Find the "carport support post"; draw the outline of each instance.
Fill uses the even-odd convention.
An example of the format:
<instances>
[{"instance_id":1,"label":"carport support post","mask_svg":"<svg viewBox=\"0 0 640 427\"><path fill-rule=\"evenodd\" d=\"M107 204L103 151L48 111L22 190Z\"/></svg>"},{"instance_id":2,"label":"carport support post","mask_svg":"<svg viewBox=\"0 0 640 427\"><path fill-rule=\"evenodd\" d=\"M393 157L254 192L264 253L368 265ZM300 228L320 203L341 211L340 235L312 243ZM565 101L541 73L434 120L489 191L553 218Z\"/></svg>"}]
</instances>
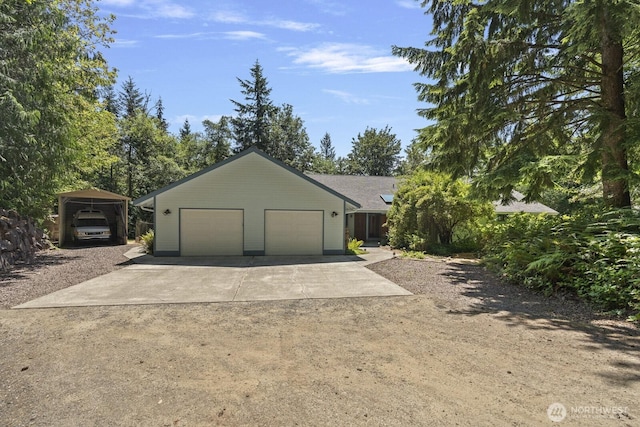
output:
<instances>
[{"instance_id":1,"label":"carport support post","mask_svg":"<svg viewBox=\"0 0 640 427\"><path fill-rule=\"evenodd\" d=\"M128 213L129 215L128 206L128 200L124 200L123 220L124 222L123 226L124 230L124 236L122 236L122 239L121 244L127 245L128 241L128 220L129 222Z\"/></svg>"},{"instance_id":2,"label":"carport support post","mask_svg":"<svg viewBox=\"0 0 640 427\"><path fill-rule=\"evenodd\" d=\"M58 218L59 236L58 247L62 247L64 244L66 236L65 237L66 231L66 227L64 203L66 203L66 198L59 195L58 200Z\"/></svg>"}]
</instances>

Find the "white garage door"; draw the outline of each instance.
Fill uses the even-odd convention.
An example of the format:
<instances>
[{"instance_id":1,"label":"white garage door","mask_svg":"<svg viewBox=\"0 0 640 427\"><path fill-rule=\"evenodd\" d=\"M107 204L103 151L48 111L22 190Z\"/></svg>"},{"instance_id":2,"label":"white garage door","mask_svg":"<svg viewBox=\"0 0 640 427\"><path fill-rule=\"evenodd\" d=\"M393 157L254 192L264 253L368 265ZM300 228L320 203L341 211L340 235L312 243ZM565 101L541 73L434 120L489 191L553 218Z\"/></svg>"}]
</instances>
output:
<instances>
[{"instance_id":1,"label":"white garage door","mask_svg":"<svg viewBox=\"0 0 640 427\"><path fill-rule=\"evenodd\" d=\"M289 211L267 210L265 213L265 251L266 255L322 255L323 251L323 211Z\"/></svg>"},{"instance_id":2,"label":"white garage door","mask_svg":"<svg viewBox=\"0 0 640 427\"><path fill-rule=\"evenodd\" d=\"M182 256L207 256L230 255L243 255L243 210L190 209L182 209L180 215L180 248Z\"/></svg>"}]
</instances>

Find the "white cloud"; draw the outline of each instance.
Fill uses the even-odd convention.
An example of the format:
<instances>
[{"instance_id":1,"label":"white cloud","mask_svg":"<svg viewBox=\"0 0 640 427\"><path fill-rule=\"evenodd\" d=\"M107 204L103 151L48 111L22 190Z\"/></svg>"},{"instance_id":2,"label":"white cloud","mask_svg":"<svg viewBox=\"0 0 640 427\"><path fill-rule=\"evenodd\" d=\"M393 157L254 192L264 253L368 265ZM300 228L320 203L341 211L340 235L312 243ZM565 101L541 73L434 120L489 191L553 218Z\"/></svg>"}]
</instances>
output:
<instances>
[{"instance_id":1,"label":"white cloud","mask_svg":"<svg viewBox=\"0 0 640 427\"><path fill-rule=\"evenodd\" d=\"M266 37L264 34L252 31L231 31L223 33L227 39L234 40L239 40L260 39L265 39Z\"/></svg>"},{"instance_id":2,"label":"white cloud","mask_svg":"<svg viewBox=\"0 0 640 427\"><path fill-rule=\"evenodd\" d=\"M195 15L193 11L181 5L170 3L163 3L158 4L155 13L156 11L157 16L162 17L170 18L187 19L192 17Z\"/></svg>"},{"instance_id":3,"label":"white cloud","mask_svg":"<svg viewBox=\"0 0 640 427\"><path fill-rule=\"evenodd\" d=\"M412 71L412 66L403 59L389 55L385 55L380 51L366 45L339 43L326 43L317 47L306 50L294 48L284 48L279 50L286 52L288 56L294 57L293 64L322 70L326 72L335 74L352 73L371 73Z\"/></svg>"},{"instance_id":4,"label":"white cloud","mask_svg":"<svg viewBox=\"0 0 640 427\"><path fill-rule=\"evenodd\" d=\"M156 18L188 19L196 15L191 9L170 0L144 0L140 1L132 0L102 0L103 5L119 8L128 8L132 10L126 16L136 17L141 19Z\"/></svg>"},{"instance_id":5,"label":"white cloud","mask_svg":"<svg viewBox=\"0 0 640 427\"><path fill-rule=\"evenodd\" d=\"M181 34L163 34L154 36L157 38L166 39L182 39L199 38L203 38L207 36L207 35L212 33L199 32L195 32L197 33Z\"/></svg>"},{"instance_id":6,"label":"white cloud","mask_svg":"<svg viewBox=\"0 0 640 427\"><path fill-rule=\"evenodd\" d=\"M209 39L218 39L222 38L232 40L234 40L267 39L265 34L252 31L230 31L228 32L198 32L182 34L166 34L156 35L155 38L166 39L202 39L200 40Z\"/></svg>"},{"instance_id":7,"label":"white cloud","mask_svg":"<svg viewBox=\"0 0 640 427\"><path fill-rule=\"evenodd\" d=\"M306 32L311 31L320 27L320 24L299 22L287 20L272 20L260 23L257 25L262 25L269 26L281 29L294 31L301 32Z\"/></svg>"},{"instance_id":8,"label":"white cloud","mask_svg":"<svg viewBox=\"0 0 640 427\"><path fill-rule=\"evenodd\" d=\"M348 92L337 90L327 89L323 89L323 92L330 94L338 98L344 102L348 104L352 104L365 105L369 104L369 100L364 98L360 98L355 95Z\"/></svg>"},{"instance_id":9,"label":"white cloud","mask_svg":"<svg viewBox=\"0 0 640 427\"><path fill-rule=\"evenodd\" d=\"M135 47L139 44L139 40L134 40L116 39L113 44L111 44L112 47L117 48L128 48Z\"/></svg>"},{"instance_id":10,"label":"white cloud","mask_svg":"<svg viewBox=\"0 0 640 427\"><path fill-rule=\"evenodd\" d=\"M215 12L211 15L210 19L216 22L228 24L240 24L271 27L281 29L299 32L306 32L314 30L320 27L320 24L277 19L275 18L263 20L255 20L248 17L244 14L236 11L228 10Z\"/></svg>"},{"instance_id":11,"label":"white cloud","mask_svg":"<svg viewBox=\"0 0 640 427\"><path fill-rule=\"evenodd\" d=\"M248 22L248 20L245 16L238 12L232 11L219 11L214 13L211 17L212 20L216 22L234 24L239 24Z\"/></svg>"}]
</instances>

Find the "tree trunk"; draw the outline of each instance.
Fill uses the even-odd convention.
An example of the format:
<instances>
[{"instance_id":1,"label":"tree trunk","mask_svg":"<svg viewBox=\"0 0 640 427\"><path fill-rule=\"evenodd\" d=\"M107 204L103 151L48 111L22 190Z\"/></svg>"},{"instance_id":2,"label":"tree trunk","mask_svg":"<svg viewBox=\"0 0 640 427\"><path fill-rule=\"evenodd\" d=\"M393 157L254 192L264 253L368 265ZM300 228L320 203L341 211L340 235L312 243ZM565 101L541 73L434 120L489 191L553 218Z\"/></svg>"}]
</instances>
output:
<instances>
[{"instance_id":1,"label":"tree trunk","mask_svg":"<svg viewBox=\"0 0 640 427\"><path fill-rule=\"evenodd\" d=\"M601 124L602 128L602 149L601 153L602 165L603 198L606 204L612 207L626 207L631 206L631 201L628 183L628 172L627 151L625 145L625 132L626 116L625 112L622 39L612 19L606 6L604 6L601 18L601 39L602 61L601 95L604 112Z\"/></svg>"},{"instance_id":2,"label":"tree trunk","mask_svg":"<svg viewBox=\"0 0 640 427\"><path fill-rule=\"evenodd\" d=\"M453 235L451 230L444 230L439 233L439 239L441 244L446 245L451 245L452 241L452 237Z\"/></svg>"},{"instance_id":3,"label":"tree trunk","mask_svg":"<svg viewBox=\"0 0 640 427\"><path fill-rule=\"evenodd\" d=\"M132 147L133 146L129 145L128 153L127 178L128 183L127 184L128 188L128 192L127 196L131 198L133 198L133 179L132 174L133 176L132 165Z\"/></svg>"}]
</instances>

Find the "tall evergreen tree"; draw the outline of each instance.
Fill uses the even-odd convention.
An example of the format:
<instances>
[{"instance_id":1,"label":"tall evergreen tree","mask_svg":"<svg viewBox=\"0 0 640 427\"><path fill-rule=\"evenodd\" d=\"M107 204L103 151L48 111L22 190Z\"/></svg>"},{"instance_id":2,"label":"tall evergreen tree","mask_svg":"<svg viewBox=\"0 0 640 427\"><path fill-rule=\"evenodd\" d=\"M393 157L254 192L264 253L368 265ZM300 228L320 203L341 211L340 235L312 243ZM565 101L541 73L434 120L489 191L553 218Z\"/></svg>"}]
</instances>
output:
<instances>
[{"instance_id":1,"label":"tall evergreen tree","mask_svg":"<svg viewBox=\"0 0 640 427\"><path fill-rule=\"evenodd\" d=\"M270 118L273 111L274 107L270 98L271 88L269 87L267 79L263 75L263 68L257 60L254 65L250 70L251 79L245 80L238 78L237 79L241 87L241 92L244 96L244 103L239 101L231 100L235 107L234 110L237 114L231 120L235 141L234 151L239 152L255 145L258 148L266 152L270 151L269 131L270 125Z\"/></svg>"},{"instance_id":2,"label":"tall evergreen tree","mask_svg":"<svg viewBox=\"0 0 640 427\"><path fill-rule=\"evenodd\" d=\"M202 142L199 134L192 132L190 123L188 119L185 119L182 126L179 130L178 135L178 140L179 146L178 151L179 163L187 172L192 173L202 169L203 160L201 154L201 146Z\"/></svg>"},{"instance_id":3,"label":"tall evergreen tree","mask_svg":"<svg viewBox=\"0 0 640 427\"><path fill-rule=\"evenodd\" d=\"M416 84L419 99L434 105L421 111L421 115L437 122L421 135L424 150L431 150L434 166L460 174L478 174L476 182L491 195L510 194L515 185L526 184L528 198L537 197L542 189L553 184L556 165L571 162L588 180L600 176L605 204L618 207L630 206L628 152L637 139L630 131L625 96L640 83L637 59L640 54L640 8L637 1L515 0L481 2L450 0L423 1L433 20L433 38L426 43L426 48L393 48L393 53L406 59L416 66L416 70L435 82Z\"/></svg>"},{"instance_id":4,"label":"tall evergreen tree","mask_svg":"<svg viewBox=\"0 0 640 427\"><path fill-rule=\"evenodd\" d=\"M110 85L102 89L102 97L105 110L117 117L119 116L119 109L118 96L114 89L113 85Z\"/></svg>"},{"instance_id":5,"label":"tall evergreen tree","mask_svg":"<svg viewBox=\"0 0 640 427\"><path fill-rule=\"evenodd\" d=\"M139 111L147 113L148 104L150 96L146 93L142 93L133 80L130 75L125 82L122 83L120 92L118 94L118 104L119 110L123 117L133 117Z\"/></svg>"},{"instance_id":6,"label":"tall evergreen tree","mask_svg":"<svg viewBox=\"0 0 640 427\"><path fill-rule=\"evenodd\" d=\"M190 123L188 119L185 119L182 126L179 131L179 137L182 139L186 138L191 135L191 127Z\"/></svg>"},{"instance_id":7,"label":"tall evergreen tree","mask_svg":"<svg viewBox=\"0 0 640 427\"><path fill-rule=\"evenodd\" d=\"M320 142L320 156L327 160L334 161L336 156L335 149L332 144L330 135L327 131Z\"/></svg>"},{"instance_id":8,"label":"tall evergreen tree","mask_svg":"<svg viewBox=\"0 0 640 427\"><path fill-rule=\"evenodd\" d=\"M312 171L317 173L330 174L336 174L338 169L336 158L335 148L333 147L330 135L327 131L320 142L320 146L318 154L313 159Z\"/></svg>"},{"instance_id":9,"label":"tall evergreen tree","mask_svg":"<svg viewBox=\"0 0 640 427\"><path fill-rule=\"evenodd\" d=\"M164 107L163 102L161 97L157 100L156 107L156 118L158 121L160 128L166 133L168 132L169 124L165 118L164 115Z\"/></svg>"},{"instance_id":10,"label":"tall evergreen tree","mask_svg":"<svg viewBox=\"0 0 640 427\"><path fill-rule=\"evenodd\" d=\"M118 103L121 117L118 123L120 136L119 144L114 153L120 158L119 162L112 165L110 171L110 188L114 188L132 198L140 194L140 184L147 179L139 176L140 170L151 163L153 158L158 155L163 155L166 150L162 145L168 145L166 137L160 138L159 133L165 133L159 121L154 117L150 116L148 108L150 96L139 89L131 77L122 83L118 96ZM125 177L124 186L121 180Z\"/></svg>"}]
</instances>

